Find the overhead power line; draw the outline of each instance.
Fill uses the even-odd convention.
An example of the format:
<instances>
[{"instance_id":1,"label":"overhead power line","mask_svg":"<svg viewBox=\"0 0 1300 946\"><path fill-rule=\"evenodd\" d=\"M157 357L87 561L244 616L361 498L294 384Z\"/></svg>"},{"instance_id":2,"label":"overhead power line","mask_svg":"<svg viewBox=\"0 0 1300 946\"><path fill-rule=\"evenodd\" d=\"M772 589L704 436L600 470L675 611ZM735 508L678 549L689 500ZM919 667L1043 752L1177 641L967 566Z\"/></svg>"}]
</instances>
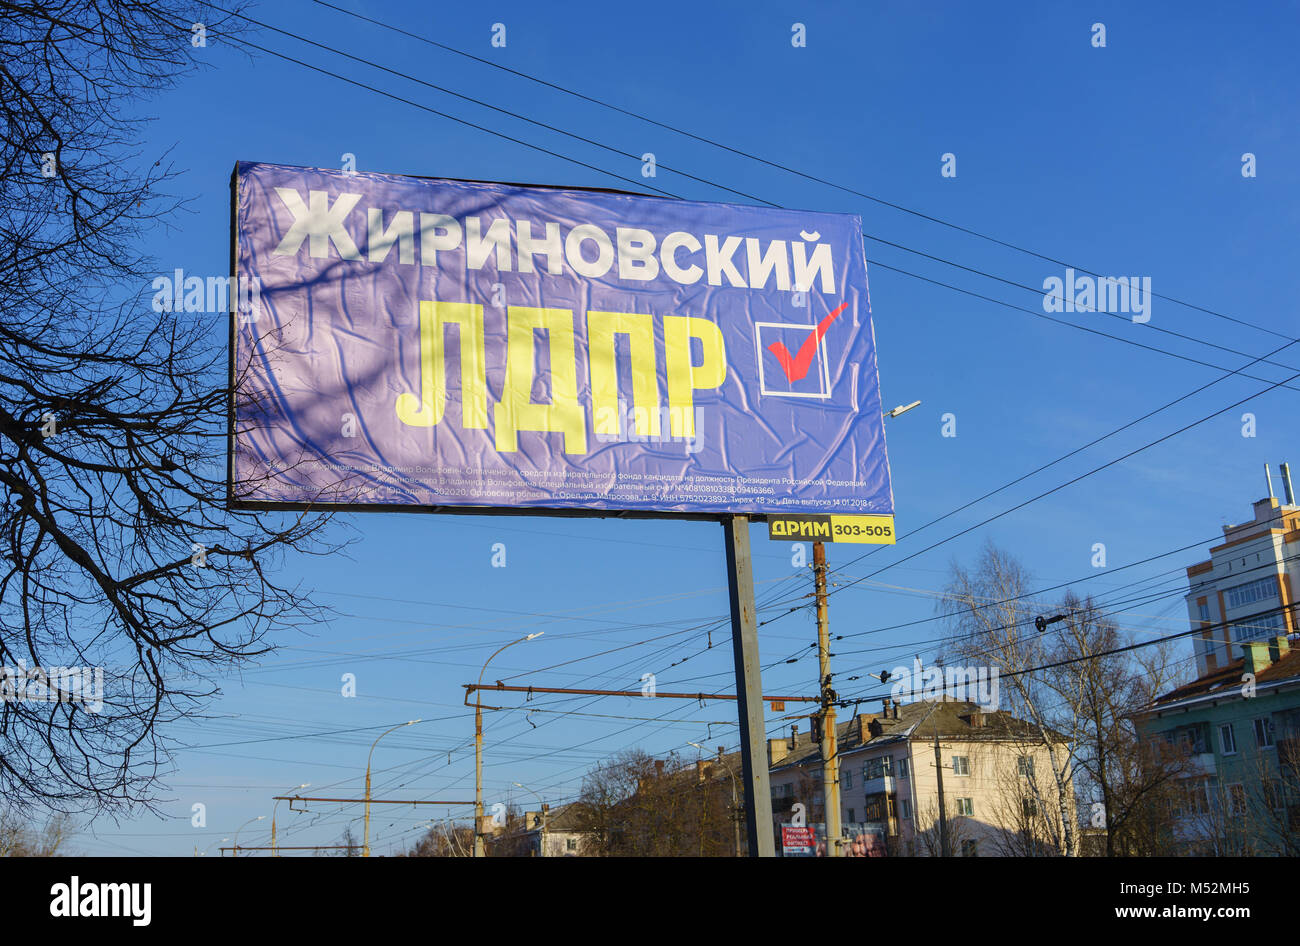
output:
<instances>
[{"instance_id":1,"label":"overhead power line","mask_svg":"<svg viewBox=\"0 0 1300 946\"><path fill-rule=\"evenodd\" d=\"M752 149L743 149L653 118L599 98L548 81L530 73L522 72L393 25L322 0L312 0L317 4L473 61L665 130L818 184L833 188L895 210L1058 266L1068 267L1095 277L1101 274L1080 264L1068 262L1017 244L798 169L755 153ZM1167 295L1151 292L1154 297L1280 338L1287 336L1270 328Z\"/></svg>"}]
</instances>

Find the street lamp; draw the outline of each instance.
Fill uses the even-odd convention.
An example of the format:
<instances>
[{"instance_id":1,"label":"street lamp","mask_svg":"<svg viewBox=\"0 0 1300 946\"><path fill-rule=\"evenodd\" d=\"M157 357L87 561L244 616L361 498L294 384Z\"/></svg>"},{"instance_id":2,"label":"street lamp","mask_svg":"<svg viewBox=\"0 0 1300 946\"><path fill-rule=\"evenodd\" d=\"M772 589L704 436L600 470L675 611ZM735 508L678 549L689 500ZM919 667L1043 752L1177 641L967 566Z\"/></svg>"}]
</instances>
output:
<instances>
[{"instance_id":1,"label":"street lamp","mask_svg":"<svg viewBox=\"0 0 1300 946\"><path fill-rule=\"evenodd\" d=\"M533 795L538 799L540 808L541 820L541 829L539 849L539 856L545 857L546 826L547 812L546 804L540 795L523 784L515 781L513 785L521 788Z\"/></svg>"},{"instance_id":2,"label":"street lamp","mask_svg":"<svg viewBox=\"0 0 1300 946\"><path fill-rule=\"evenodd\" d=\"M230 838L222 838L218 841L211 842L203 851L199 856L206 856L211 847L216 844L224 844L225 842L230 840Z\"/></svg>"},{"instance_id":3,"label":"street lamp","mask_svg":"<svg viewBox=\"0 0 1300 946\"><path fill-rule=\"evenodd\" d=\"M734 772L726 761L720 749L718 760L727 770L730 776L732 796L732 817L735 835L734 856L740 856L739 849L740 843L739 807L737 798L736 779ZM703 752L707 751L702 745L688 740L688 745L693 746Z\"/></svg>"},{"instance_id":4,"label":"street lamp","mask_svg":"<svg viewBox=\"0 0 1300 946\"><path fill-rule=\"evenodd\" d=\"M276 828L276 810L278 807L278 801L283 799L277 799L273 806L273 810L271 830L271 853L272 857L277 857L276 842L277 835ZM303 783L290 790L296 792L309 787L310 783Z\"/></svg>"},{"instance_id":5,"label":"street lamp","mask_svg":"<svg viewBox=\"0 0 1300 946\"><path fill-rule=\"evenodd\" d=\"M896 417L919 406L922 402L918 400L906 405L901 405L896 407L890 411L885 413L884 417Z\"/></svg>"},{"instance_id":6,"label":"street lamp","mask_svg":"<svg viewBox=\"0 0 1300 946\"><path fill-rule=\"evenodd\" d=\"M826 584L827 569L824 543L819 540L813 542L813 567L815 579L816 619L818 634L817 648L822 699L815 723L820 725L823 790L828 857L842 857L845 840L842 833L840 783L840 765L837 738L834 692L831 688L830 646ZM919 406L922 402L918 400L905 405L900 405L884 414L884 418L895 418Z\"/></svg>"},{"instance_id":7,"label":"street lamp","mask_svg":"<svg viewBox=\"0 0 1300 946\"><path fill-rule=\"evenodd\" d=\"M369 836L371 787L371 761L375 747L382 738L395 730L421 722L420 718L396 725L383 733L373 742L368 756L365 783L365 801L364 822L363 857L370 857Z\"/></svg>"},{"instance_id":8,"label":"street lamp","mask_svg":"<svg viewBox=\"0 0 1300 946\"><path fill-rule=\"evenodd\" d=\"M475 690L476 697L475 710L475 789L476 793L474 815L474 857L484 857L485 853L481 825L483 813L482 794L482 708L479 694L483 676L490 661L507 648L543 636L544 632L536 632L510 642L504 645L488 657L481 670Z\"/></svg>"},{"instance_id":9,"label":"street lamp","mask_svg":"<svg viewBox=\"0 0 1300 946\"><path fill-rule=\"evenodd\" d=\"M232 854L233 858L238 856L238 836L244 827L257 821L264 820L266 816L258 816L242 824L239 829L237 829L234 835L234 845Z\"/></svg>"}]
</instances>

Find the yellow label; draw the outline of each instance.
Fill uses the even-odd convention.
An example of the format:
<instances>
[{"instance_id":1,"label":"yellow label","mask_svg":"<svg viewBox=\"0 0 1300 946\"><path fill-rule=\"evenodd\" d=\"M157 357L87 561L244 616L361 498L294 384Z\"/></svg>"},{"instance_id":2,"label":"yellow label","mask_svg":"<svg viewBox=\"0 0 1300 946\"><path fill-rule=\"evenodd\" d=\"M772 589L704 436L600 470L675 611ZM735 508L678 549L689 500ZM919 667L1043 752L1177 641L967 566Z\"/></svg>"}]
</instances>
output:
<instances>
[{"instance_id":1,"label":"yellow label","mask_svg":"<svg viewBox=\"0 0 1300 946\"><path fill-rule=\"evenodd\" d=\"M878 515L830 515L831 541L839 543L880 544L895 544L894 516Z\"/></svg>"},{"instance_id":2,"label":"yellow label","mask_svg":"<svg viewBox=\"0 0 1300 946\"><path fill-rule=\"evenodd\" d=\"M768 517L769 538L775 540L808 540L841 543L872 544L896 544L893 515L812 515L794 514L786 516L773 514Z\"/></svg>"}]
</instances>

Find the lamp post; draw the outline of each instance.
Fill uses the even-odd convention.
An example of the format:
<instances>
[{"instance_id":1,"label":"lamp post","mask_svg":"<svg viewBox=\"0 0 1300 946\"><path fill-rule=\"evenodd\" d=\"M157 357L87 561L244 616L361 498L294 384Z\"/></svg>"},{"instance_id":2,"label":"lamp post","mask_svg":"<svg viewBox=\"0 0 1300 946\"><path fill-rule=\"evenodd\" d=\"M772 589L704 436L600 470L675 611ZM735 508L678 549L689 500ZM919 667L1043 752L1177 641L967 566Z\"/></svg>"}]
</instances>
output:
<instances>
[{"instance_id":1,"label":"lamp post","mask_svg":"<svg viewBox=\"0 0 1300 946\"><path fill-rule=\"evenodd\" d=\"M546 827L547 811L545 802L540 795L523 784L515 781L513 785L521 788L533 795L538 799L541 818L539 856L545 857Z\"/></svg>"},{"instance_id":2,"label":"lamp post","mask_svg":"<svg viewBox=\"0 0 1300 946\"><path fill-rule=\"evenodd\" d=\"M238 854L238 836L244 827L257 821L265 820L265 816L258 816L242 824L236 831L234 837L232 856L237 858Z\"/></svg>"},{"instance_id":3,"label":"lamp post","mask_svg":"<svg viewBox=\"0 0 1300 946\"><path fill-rule=\"evenodd\" d=\"M368 757L365 780L365 800L363 846L363 857L370 857L369 835L371 786L371 762L374 750L380 740L390 733L398 729L421 722L421 719L415 719L392 727L381 734L372 744Z\"/></svg>"},{"instance_id":4,"label":"lamp post","mask_svg":"<svg viewBox=\"0 0 1300 946\"><path fill-rule=\"evenodd\" d=\"M481 829L481 822L483 815L482 792L482 711L480 691L476 686L475 693L475 793L474 824L474 840L473 857L480 858L485 856L483 837ZM504 645L489 656L482 667L478 680L478 686L481 686L483 676L490 661L507 648L516 644L532 640L541 636L545 632L536 632L510 642Z\"/></svg>"},{"instance_id":5,"label":"lamp post","mask_svg":"<svg viewBox=\"0 0 1300 946\"><path fill-rule=\"evenodd\" d=\"M906 405L901 405L896 407L890 411L885 413L885 417L893 418L913 409L921 404L921 400L917 400Z\"/></svg>"},{"instance_id":6,"label":"lamp post","mask_svg":"<svg viewBox=\"0 0 1300 946\"><path fill-rule=\"evenodd\" d=\"M199 856L206 856L211 847L216 844L223 844L231 839L227 837L228 838L222 838L218 841L214 841L207 846Z\"/></svg>"},{"instance_id":7,"label":"lamp post","mask_svg":"<svg viewBox=\"0 0 1300 946\"><path fill-rule=\"evenodd\" d=\"M273 810L271 830L271 857L279 857L276 848L277 841L276 820L276 811L279 799L278 798L273 806ZM296 792L309 787L310 783L303 783L290 790Z\"/></svg>"},{"instance_id":8,"label":"lamp post","mask_svg":"<svg viewBox=\"0 0 1300 946\"><path fill-rule=\"evenodd\" d=\"M726 762L720 748L717 760L726 768L730 777L732 797L732 817L734 829L734 856L740 856L740 829L737 792L736 785L737 781L734 771ZM692 746L703 752L707 750L700 744L688 741L688 745Z\"/></svg>"},{"instance_id":9,"label":"lamp post","mask_svg":"<svg viewBox=\"0 0 1300 946\"><path fill-rule=\"evenodd\" d=\"M822 700L817 722L821 731L820 745L821 751L827 851L828 857L843 857L846 838L843 837L840 780L840 769L835 701L830 664L830 645L826 579L827 571L824 542L816 540L813 544L813 565L815 584L816 621L818 632L819 677ZM895 418L919 406L921 401L917 400L905 405L900 405L884 414L884 418Z\"/></svg>"}]
</instances>

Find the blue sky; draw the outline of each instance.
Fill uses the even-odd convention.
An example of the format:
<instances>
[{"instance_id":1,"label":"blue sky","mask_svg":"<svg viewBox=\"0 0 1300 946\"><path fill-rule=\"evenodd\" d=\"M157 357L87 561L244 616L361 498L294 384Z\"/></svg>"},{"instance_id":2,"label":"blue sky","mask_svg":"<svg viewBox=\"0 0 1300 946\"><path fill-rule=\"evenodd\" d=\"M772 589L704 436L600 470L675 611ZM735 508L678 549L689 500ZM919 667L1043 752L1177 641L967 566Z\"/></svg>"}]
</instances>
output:
<instances>
[{"instance_id":1,"label":"blue sky","mask_svg":"<svg viewBox=\"0 0 1300 946\"><path fill-rule=\"evenodd\" d=\"M1150 276L1153 290L1292 336L1297 326L1292 290L1297 236L1295 3L1223 11L1207 4L1005 4L997 10L953 3L563 5L336 2L342 6L737 149L1105 275ZM472 720L461 691L496 647L532 631L546 633L497 657L487 677L545 686L637 689L650 671L661 689L732 689L721 527L708 523L386 515L349 517L356 540L344 556L287 562L285 576L302 580L338 617L310 633L278 637L279 651L220 683L205 719L169 731L178 745L161 812L85 828L72 847L88 854L185 854L217 845L252 817L239 843L267 843L272 797L307 781L317 795L360 796L369 744L384 728L417 716L429 720L386 737L374 755L376 796L433 799L473 798ZM873 241L872 236L1036 288L1065 268L746 159L305 2L293 0L250 11L265 22L635 154L654 151L661 166L654 185L695 200L739 198L663 169L666 164L788 207L862 214L884 403L924 402L887 426L900 543L857 563L861 549L828 547L835 583L863 576L1263 388L1267 383L1235 377L918 535L916 527L1217 377L1215 370L1073 329L900 274L891 266L1043 313L1041 296ZM1041 587L1090 575L1077 589L1101 594L1145 576L1171 595L1122 615L1137 635L1185 629L1177 569L1204 556L1194 550L1111 576L1105 571L1210 537L1263 495L1262 467L1296 455L1294 392L1279 389L832 597L832 632L848 633L931 617L952 558L969 562L987 537L1021 557ZM223 274L228 270L229 176L237 159L334 168L351 152L360 170L558 185L629 187L627 183L261 53L249 57L216 40L193 54L206 67L142 108L151 116L146 153L172 152L191 211L150 248L162 273ZM734 705L541 697L489 716L485 760L486 801L561 802L577 793L585 769L627 746L691 753L687 740L735 748ZM768 693L813 693L815 660L780 663L816 639L809 610L778 617L811 588L811 575L758 527L753 534L759 606L772 603L760 641ZM258 28L248 40L631 179L641 165ZM1076 312L1060 319L1233 369L1250 360L1157 332L1162 328L1258 356L1284 339L1156 298L1147 326ZM836 661L842 693L864 688L844 678L931 654L941 627L933 622L868 637L876 651ZM334 844L348 823L360 832L360 806L315 805L304 815L280 805L280 844ZM401 851L419 837L421 819L467 816L467 808L382 808L371 826L375 852ZM1275 382L1294 372L1258 364L1250 372ZM1256 413L1257 436L1242 437L1241 413ZM1091 567L1096 542L1106 544L1108 570ZM506 544L507 567L491 567L493 543ZM792 23L806 25L807 47L791 46ZM357 697L342 697L342 674L356 674ZM506 48L491 46L493 23L506 24ZM957 437L941 437L942 415L955 414ZM1090 44L1095 22L1106 24L1106 48ZM1256 155L1257 177L1242 177L1244 152ZM956 155L956 177L940 175L943 154ZM206 805L206 827L191 826L192 805ZM1300 370L1300 351L1278 356Z\"/></svg>"}]
</instances>

